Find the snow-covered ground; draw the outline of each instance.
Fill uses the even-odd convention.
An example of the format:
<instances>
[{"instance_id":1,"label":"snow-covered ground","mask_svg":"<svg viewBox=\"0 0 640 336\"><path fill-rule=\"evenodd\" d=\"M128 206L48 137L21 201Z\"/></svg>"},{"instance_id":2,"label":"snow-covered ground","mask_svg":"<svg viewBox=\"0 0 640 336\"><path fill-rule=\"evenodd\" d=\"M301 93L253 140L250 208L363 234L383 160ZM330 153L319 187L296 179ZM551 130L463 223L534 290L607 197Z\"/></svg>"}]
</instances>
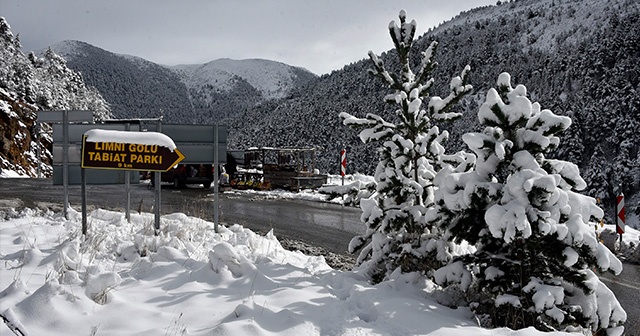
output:
<instances>
[{"instance_id":1,"label":"snow-covered ground","mask_svg":"<svg viewBox=\"0 0 640 336\"><path fill-rule=\"evenodd\" d=\"M437 303L445 297L430 280L412 274L402 275L377 285L369 285L358 272L332 270L323 258L285 250L272 234L261 236L240 226L224 222L220 233L215 233L211 222L177 213L163 216L161 220L162 234L153 236L153 214L133 214L129 223L122 213L98 209L89 214L90 231L85 240L81 236L81 215L71 210L69 221L59 213L32 209L0 211L0 313L6 322L0 325L0 335L11 334L9 325L27 335L384 335L543 335L532 328L518 331L480 328L467 308L451 309ZM300 197L320 200L324 198L314 193L262 192L271 197ZM640 240L640 232L629 228L623 238L629 247ZM612 225L597 230L612 230Z\"/></svg>"},{"instance_id":2,"label":"snow-covered ground","mask_svg":"<svg viewBox=\"0 0 640 336\"><path fill-rule=\"evenodd\" d=\"M0 178L29 178L29 176L20 175L20 174L14 171L5 169L0 169Z\"/></svg>"}]
</instances>

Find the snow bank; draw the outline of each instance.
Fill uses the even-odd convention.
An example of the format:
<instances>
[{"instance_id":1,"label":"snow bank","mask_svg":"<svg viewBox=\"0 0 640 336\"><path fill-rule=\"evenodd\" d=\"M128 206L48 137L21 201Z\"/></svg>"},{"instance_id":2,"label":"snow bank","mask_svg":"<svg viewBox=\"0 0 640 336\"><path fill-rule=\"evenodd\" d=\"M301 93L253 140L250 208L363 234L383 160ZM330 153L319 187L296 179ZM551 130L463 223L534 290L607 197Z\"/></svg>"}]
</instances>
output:
<instances>
[{"instance_id":1,"label":"snow bank","mask_svg":"<svg viewBox=\"0 0 640 336\"><path fill-rule=\"evenodd\" d=\"M161 217L161 235L153 236L153 215L133 213L129 224L119 212L96 210L89 215L90 230L86 239L81 236L80 218L73 212L67 221L60 214L27 209L0 220L0 299L0 313L8 323L0 325L0 333L5 334L9 325L30 335L289 335L543 335L531 328L515 332L508 329L488 330L478 327L467 309L449 309L430 299L435 285L416 274L399 275L376 286L369 285L359 273L336 271L327 266L323 257L314 257L284 250L272 233L260 236L238 225L222 227L220 233L214 233L212 223L178 213Z\"/></svg>"}]
</instances>

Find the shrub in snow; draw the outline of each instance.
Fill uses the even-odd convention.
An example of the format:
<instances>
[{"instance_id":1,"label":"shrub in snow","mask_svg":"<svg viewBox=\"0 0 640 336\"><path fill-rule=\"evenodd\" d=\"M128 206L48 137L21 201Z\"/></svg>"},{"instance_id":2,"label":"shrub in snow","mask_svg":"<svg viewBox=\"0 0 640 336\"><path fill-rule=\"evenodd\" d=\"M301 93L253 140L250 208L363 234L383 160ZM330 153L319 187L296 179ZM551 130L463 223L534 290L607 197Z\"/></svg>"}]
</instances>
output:
<instances>
[{"instance_id":1,"label":"shrub in snow","mask_svg":"<svg viewBox=\"0 0 640 336\"><path fill-rule=\"evenodd\" d=\"M375 66L369 72L382 79L394 91L383 99L387 102L397 105L397 122L390 122L371 112L364 118L358 118L344 112L340 114L344 124L361 130L359 136L364 143L376 142L381 144L379 151L380 159L374 176L377 184L375 193L360 202L363 213L361 218L367 227L366 233L353 239L349 248L350 252L361 251L357 261L375 283L381 281L399 267L405 272L430 269L431 265L425 237L432 233L424 218L427 207L433 203L433 178L441 166L453 165L457 168L464 163L465 156L456 155L446 156L441 142L447 138L448 132L440 132L437 126L432 125L432 121L449 121L461 117L459 113L448 112L453 105L465 94L471 90L471 86L466 84L469 67L465 67L460 76L452 79L450 83L450 94L444 98L428 96L434 80L429 77L435 65L433 58L437 43L433 42L423 54L418 71L414 74L409 65L409 54L416 29L416 21L406 22L406 13L402 10L399 15L400 26L393 20L388 27L402 68L399 76L388 73L382 60L370 51L369 56ZM422 106L424 99L428 99L427 107Z\"/></svg>"},{"instance_id":2,"label":"shrub in snow","mask_svg":"<svg viewBox=\"0 0 640 336\"><path fill-rule=\"evenodd\" d=\"M599 238L602 244L612 251L616 251L616 255L623 260L632 263L640 264L640 241L632 239L627 239L619 240L619 236L614 225L611 226L600 231ZM629 235L633 238L633 233L629 232L634 229L632 229L627 226L626 231L623 235Z\"/></svg>"},{"instance_id":3,"label":"shrub in snow","mask_svg":"<svg viewBox=\"0 0 640 336\"><path fill-rule=\"evenodd\" d=\"M322 194L328 195L327 199L330 200L342 198L344 205L353 206L359 205L361 199L370 197L375 192L376 186L375 180L368 183L358 180L353 181L353 182L342 185L325 185L318 189L318 192Z\"/></svg>"},{"instance_id":4,"label":"shrub in snow","mask_svg":"<svg viewBox=\"0 0 640 336\"><path fill-rule=\"evenodd\" d=\"M113 290L119 286L122 280L118 273L114 272L108 272L95 275L87 275L85 291L88 297L89 297L94 301L99 304L103 304L107 303L109 298L108 294Z\"/></svg>"},{"instance_id":5,"label":"shrub in snow","mask_svg":"<svg viewBox=\"0 0 640 336\"><path fill-rule=\"evenodd\" d=\"M224 271L228 271L235 277L241 277L255 272L255 267L247 258L236 253L232 245L225 242L221 242L216 244L209 253L209 263L213 271L217 273Z\"/></svg>"},{"instance_id":6,"label":"shrub in snow","mask_svg":"<svg viewBox=\"0 0 640 336\"><path fill-rule=\"evenodd\" d=\"M516 329L532 326L541 330L574 330L580 327L595 333L617 334L622 332L626 314L610 290L598 278L592 270L622 272L622 263L597 238L592 220L602 218L603 212L596 204L595 199L576 193L587 187L576 166L569 162L547 159L545 154L559 145L558 133L569 127L571 118L556 115L549 110L541 110L539 103L531 103L523 84L512 88L509 74L503 73L498 77L497 89L490 89L478 115L480 123L485 126L483 133L466 133L462 139L478 158L475 167L467 172L457 172L445 167L437 176L436 206L426 216L441 225L451 239L464 239L478 247L474 253L456 257L453 262L435 272L435 280L441 284L455 284L469 291L472 307L481 320L488 321L493 326L505 326Z\"/></svg>"}]
</instances>

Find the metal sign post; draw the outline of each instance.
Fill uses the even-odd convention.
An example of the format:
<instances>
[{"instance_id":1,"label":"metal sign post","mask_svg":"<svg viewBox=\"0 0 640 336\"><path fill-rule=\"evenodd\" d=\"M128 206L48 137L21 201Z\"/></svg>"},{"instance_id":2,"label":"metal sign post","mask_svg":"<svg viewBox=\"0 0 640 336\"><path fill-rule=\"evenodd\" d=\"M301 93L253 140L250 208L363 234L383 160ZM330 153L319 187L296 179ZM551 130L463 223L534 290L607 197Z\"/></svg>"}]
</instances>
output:
<instances>
[{"instance_id":1,"label":"metal sign post","mask_svg":"<svg viewBox=\"0 0 640 336\"><path fill-rule=\"evenodd\" d=\"M155 186L154 195L154 234L157 236L160 230L160 216L161 194L161 172L155 172L153 177ZM161 118L157 120L157 132L161 132L162 126L162 120Z\"/></svg>"},{"instance_id":2,"label":"metal sign post","mask_svg":"<svg viewBox=\"0 0 640 336\"><path fill-rule=\"evenodd\" d=\"M68 149L69 143L69 134L68 125L69 121L68 116L68 111L64 110L63 113L63 178L64 192L63 211L63 215L66 220L70 219L68 215L69 197L68 184L69 178L68 180L69 171L68 173L69 157L69 153Z\"/></svg>"},{"instance_id":3,"label":"metal sign post","mask_svg":"<svg viewBox=\"0 0 640 336\"><path fill-rule=\"evenodd\" d=\"M41 111L37 113L38 120L38 124L43 122L62 123L63 129L63 175L64 195L63 214L64 218L68 220L69 194L68 188L69 182L69 126L70 122L93 122L93 111L75 111L63 110L61 111ZM38 140L40 140L40 129L38 129ZM40 167L40 153L38 154L38 162ZM38 167L38 175L40 175L40 169Z\"/></svg>"},{"instance_id":4,"label":"metal sign post","mask_svg":"<svg viewBox=\"0 0 640 336\"><path fill-rule=\"evenodd\" d=\"M219 173L219 156L218 149L219 143L218 139L219 133L218 124L216 124L214 130L214 138L215 142L214 147L214 169L213 173L214 175L214 231L219 234L219 211L220 207L219 202L219 177L218 179Z\"/></svg>"},{"instance_id":5,"label":"metal sign post","mask_svg":"<svg viewBox=\"0 0 640 336\"><path fill-rule=\"evenodd\" d=\"M41 131L42 127L40 122L36 122L36 129L37 151L37 176L38 178L42 178L41 169L42 171L41 165L42 167L41 148Z\"/></svg>"},{"instance_id":6,"label":"metal sign post","mask_svg":"<svg viewBox=\"0 0 640 336\"><path fill-rule=\"evenodd\" d=\"M86 187L86 181L85 168L81 168L81 185L82 217L82 233L85 237L87 234L87 208Z\"/></svg>"},{"instance_id":7,"label":"metal sign post","mask_svg":"<svg viewBox=\"0 0 640 336\"><path fill-rule=\"evenodd\" d=\"M130 212L131 208L130 206L131 196L130 185L131 171L126 169L125 174L125 185L126 199L125 212L125 216L126 219L130 224L131 220ZM125 131L130 131L130 123L126 123L125 126Z\"/></svg>"}]
</instances>

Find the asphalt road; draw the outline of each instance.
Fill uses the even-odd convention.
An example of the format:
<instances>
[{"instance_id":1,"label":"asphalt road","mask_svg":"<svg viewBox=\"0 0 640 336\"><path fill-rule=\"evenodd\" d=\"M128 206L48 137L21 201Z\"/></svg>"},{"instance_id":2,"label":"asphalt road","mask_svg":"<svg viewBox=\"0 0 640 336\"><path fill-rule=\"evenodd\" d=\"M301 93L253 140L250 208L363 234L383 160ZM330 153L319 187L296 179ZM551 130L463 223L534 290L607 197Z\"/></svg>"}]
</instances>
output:
<instances>
[{"instance_id":1,"label":"asphalt road","mask_svg":"<svg viewBox=\"0 0 640 336\"><path fill-rule=\"evenodd\" d=\"M640 265L631 264L625 263L622 273L618 276L614 276L610 274L606 274L600 277L604 284L615 293L618 300L627 313L628 318L625 324L625 336L640 336Z\"/></svg>"},{"instance_id":2,"label":"asphalt road","mask_svg":"<svg viewBox=\"0 0 640 336\"><path fill-rule=\"evenodd\" d=\"M294 200L272 199L257 195L230 193L221 193L220 198L220 222L228 224L239 224L258 232L266 232L272 228L277 236L302 241L315 246L323 247L332 252L342 254L346 252L350 240L354 235L363 231L364 227L359 220L360 210L327 203ZM63 194L63 186L54 186L49 179L18 179L0 178L0 207L21 207L61 209ZM614 293L628 315L625 336L640 336L640 265L625 264L622 274L616 277L606 274L600 278ZM213 221L213 206L211 191L195 187L176 189L163 185L161 196L161 214L179 212ZM121 211L125 209L126 194L122 185L89 185L87 189L87 201L89 209L96 207ZM144 184L131 185L131 211L153 212L154 192ZM81 196L79 186L70 186L69 191L69 203L76 209L80 209Z\"/></svg>"},{"instance_id":3,"label":"asphalt road","mask_svg":"<svg viewBox=\"0 0 640 336\"><path fill-rule=\"evenodd\" d=\"M272 229L277 236L300 241L325 248L334 253L345 254L350 240L356 234L365 230L359 219L360 209L327 203L266 198L256 194L221 193L219 198L220 204L220 222L226 224L240 224L252 230L265 233ZM62 209L63 187L59 185L53 185L50 179L13 179L5 178L0 180L0 200L16 208L20 207ZM185 189L176 189L168 185L162 185L160 214L179 212L212 221L214 208L212 190L205 190L200 186L190 186ZM89 210L97 207L112 210L124 211L126 206L126 193L123 185L87 185L87 205ZM145 184L132 184L130 188L131 212L140 210L153 213L154 191ZM81 210L81 186L69 186L69 202L74 209Z\"/></svg>"}]
</instances>

